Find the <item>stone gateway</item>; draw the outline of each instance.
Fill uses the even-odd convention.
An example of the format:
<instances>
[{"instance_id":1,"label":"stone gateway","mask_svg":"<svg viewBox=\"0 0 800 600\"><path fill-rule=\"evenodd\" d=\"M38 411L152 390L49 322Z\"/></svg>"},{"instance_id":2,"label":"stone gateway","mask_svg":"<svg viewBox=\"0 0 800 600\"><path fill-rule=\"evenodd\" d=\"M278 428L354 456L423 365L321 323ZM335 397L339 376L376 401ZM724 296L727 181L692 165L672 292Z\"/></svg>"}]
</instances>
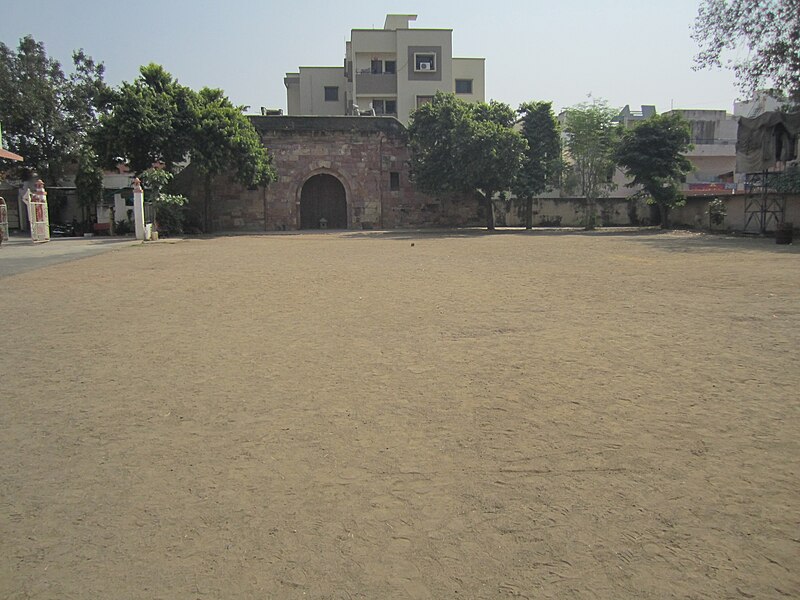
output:
<instances>
[{"instance_id":1,"label":"stone gateway","mask_svg":"<svg viewBox=\"0 0 800 600\"><path fill-rule=\"evenodd\" d=\"M266 188L248 189L231 181L230 177L218 177L212 184L211 220L213 231L264 231L310 229L364 229L479 225L482 221L477 199L438 199L419 193L410 180L406 128L394 117L324 117L252 116L251 120L272 158L278 178ZM191 200L204 198L203 179L196 176L190 164L178 177L176 183L190 199L190 209L200 214L203 202Z\"/></svg>"}]
</instances>

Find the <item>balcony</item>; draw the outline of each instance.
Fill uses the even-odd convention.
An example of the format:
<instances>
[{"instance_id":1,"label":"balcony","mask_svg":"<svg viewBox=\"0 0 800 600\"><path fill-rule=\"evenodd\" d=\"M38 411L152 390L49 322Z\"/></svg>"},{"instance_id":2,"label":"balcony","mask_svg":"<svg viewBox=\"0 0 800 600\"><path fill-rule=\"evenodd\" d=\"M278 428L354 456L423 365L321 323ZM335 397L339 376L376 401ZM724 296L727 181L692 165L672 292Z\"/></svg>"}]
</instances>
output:
<instances>
[{"instance_id":1,"label":"balcony","mask_svg":"<svg viewBox=\"0 0 800 600\"><path fill-rule=\"evenodd\" d=\"M396 74L384 73L374 74L367 70L366 72L361 72L356 74L356 91L359 96L366 95L391 95L397 93L397 78Z\"/></svg>"},{"instance_id":2,"label":"balcony","mask_svg":"<svg viewBox=\"0 0 800 600\"><path fill-rule=\"evenodd\" d=\"M691 141L694 147L686 153L686 157L720 156L733 157L736 155L736 139L724 139L720 138L712 139L704 139L696 138Z\"/></svg>"}]
</instances>

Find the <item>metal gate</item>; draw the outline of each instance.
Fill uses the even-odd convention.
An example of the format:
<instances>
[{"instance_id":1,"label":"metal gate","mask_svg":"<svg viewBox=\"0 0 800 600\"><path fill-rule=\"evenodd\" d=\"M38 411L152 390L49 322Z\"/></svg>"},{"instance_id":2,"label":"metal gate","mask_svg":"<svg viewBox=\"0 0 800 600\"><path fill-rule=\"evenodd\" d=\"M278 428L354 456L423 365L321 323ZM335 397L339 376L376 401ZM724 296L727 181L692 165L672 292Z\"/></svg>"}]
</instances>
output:
<instances>
[{"instance_id":1,"label":"metal gate","mask_svg":"<svg viewBox=\"0 0 800 600\"><path fill-rule=\"evenodd\" d=\"M346 191L342 184L336 177L326 174L318 174L307 180L301 189L300 212L300 229L346 229L348 224L347 212Z\"/></svg>"},{"instance_id":2,"label":"metal gate","mask_svg":"<svg viewBox=\"0 0 800 600\"><path fill-rule=\"evenodd\" d=\"M745 173L745 231L750 231L754 229L759 233L777 230L779 225L784 222L786 207L786 197L773 191L773 179L782 173L765 170L761 173Z\"/></svg>"},{"instance_id":3,"label":"metal gate","mask_svg":"<svg viewBox=\"0 0 800 600\"><path fill-rule=\"evenodd\" d=\"M43 183L39 180L36 185L36 194L31 194L30 189L26 191L23 200L27 206L31 230L31 238L34 243L43 242L47 242L50 240L49 219L46 196Z\"/></svg>"}]
</instances>

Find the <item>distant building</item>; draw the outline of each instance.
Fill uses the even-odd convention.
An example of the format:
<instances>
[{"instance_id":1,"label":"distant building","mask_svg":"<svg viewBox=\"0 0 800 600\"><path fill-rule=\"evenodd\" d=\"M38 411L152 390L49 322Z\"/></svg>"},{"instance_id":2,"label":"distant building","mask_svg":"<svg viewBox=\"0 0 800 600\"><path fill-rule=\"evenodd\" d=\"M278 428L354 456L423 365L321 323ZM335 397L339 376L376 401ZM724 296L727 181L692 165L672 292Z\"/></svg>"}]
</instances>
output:
<instances>
[{"instance_id":1,"label":"distant building","mask_svg":"<svg viewBox=\"0 0 800 600\"><path fill-rule=\"evenodd\" d=\"M644 120L656 114L656 107L653 105L642 105L640 111L631 111L629 104L624 106L619 115L612 120L615 123L619 123L628 126L631 124Z\"/></svg>"},{"instance_id":2,"label":"distant building","mask_svg":"<svg viewBox=\"0 0 800 600\"><path fill-rule=\"evenodd\" d=\"M757 92L753 98L747 100L734 102L734 116L739 117L753 118L765 113L781 110L789 104L786 100L780 100L765 92Z\"/></svg>"},{"instance_id":3,"label":"distant building","mask_svg":"<svg viewBox=\"0 0 800 600\"><path fill-rule=\"evenodd\" d=\"M485 58L457 58L452 56L452 29L410 29L410 22L416 20L416 15L390 15L386 17L383 29L352 29L350 41L346 42L344 65L339 67L300 67L298 72L287 73L284 80L287 91L288 116L325 116L348 115L395 116L406 125L412 111L422 104L430 101L437 91L454 93L464 100L475 102L485 100Z\"/></svg>"},{"instance_id":4,"label":"distant building","mask_svg":"<svg viewBox=\"0 0 800 600\"><path fill-rule=\"evenodd\" d=\"M737 189L736 158L737 118L724 110L686 109L674 109L665 114L678 114L688 121L691 127L691 142L694 148L685 154L694 167L693 171L687 174L684 192L690 195L696 195L734 193Z\"/></svg>"}]
</instances>

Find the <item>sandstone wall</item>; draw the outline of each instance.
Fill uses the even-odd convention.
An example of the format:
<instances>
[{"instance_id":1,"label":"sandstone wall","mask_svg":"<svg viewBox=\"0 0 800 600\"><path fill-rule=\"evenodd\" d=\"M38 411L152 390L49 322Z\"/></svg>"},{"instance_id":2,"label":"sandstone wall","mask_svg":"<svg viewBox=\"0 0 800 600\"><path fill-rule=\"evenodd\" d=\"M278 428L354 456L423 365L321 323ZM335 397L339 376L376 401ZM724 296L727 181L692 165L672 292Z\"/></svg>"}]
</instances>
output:
<instances>
[{"instance_id":1,"label":"sandstone wall","mask_svg":"<svg viewBox=\"0 0 800 600\"><path fill-rule=\"evenodd\" d=\"M365 118L327 119L323 122L318 118L269 117L256 123L264 143L271 155L279 178L265 189L248 189L231 181L230 177L217 177L212 184L211 219L213 231L262 231L299 229L300 223L300 201L303 184L314 175L328 174L337 178L345 188L349 229L464 226L482 223L476 199L437 199L419 193L409 179L408 150L404 130L400 127L369 127L371 121ZM204 183L189 167L180 178L180 185L191 198L190 206L198 223L202 221ZM397 173L399 189L391 190L391 173ZM300 123L298 127L276 125Z\"/></svg>"},{"instance_id":2,"label":"sandstone wall","mask_svg":"<svg viewBox=\"0 0 800 600\"><path fill-rule=\"evenodd\" d=\"M410 178L406 129L394 118L382 117L251 117L273 160L279 178L265 189L247 189L225 177L219 177L212 184L211 219L212 231L255 231L294 230L300 228L300 201L304 182L318 174L328 174L337 178L345 189L348 229L373 229L484 226L486 209L475 198L433 198L417 191ZM658 223L658 210L642 201L628 198L607 198L596 201L597 223L601 226L651 225ZM582 198L544 198L533 201L533 226L579 227L586 224L586 201ZM688 198L686 206L670 212L670 223L676 227L708 228L707 206L712 197ZM194 175L190 166L177 178L180 186L190 199L190 207L198 224L202 222L204 182ZM495 202L497 226L524 226L524 208L520 202L499 200ZM728 205L728 215L722 229L744 231L746 219L744 195L721 196ZM789 197L787 201L786 220L800 224L800 197ZM392 172L397 174L399 189L391 189Z\"/></svg>"}]
</instances>

